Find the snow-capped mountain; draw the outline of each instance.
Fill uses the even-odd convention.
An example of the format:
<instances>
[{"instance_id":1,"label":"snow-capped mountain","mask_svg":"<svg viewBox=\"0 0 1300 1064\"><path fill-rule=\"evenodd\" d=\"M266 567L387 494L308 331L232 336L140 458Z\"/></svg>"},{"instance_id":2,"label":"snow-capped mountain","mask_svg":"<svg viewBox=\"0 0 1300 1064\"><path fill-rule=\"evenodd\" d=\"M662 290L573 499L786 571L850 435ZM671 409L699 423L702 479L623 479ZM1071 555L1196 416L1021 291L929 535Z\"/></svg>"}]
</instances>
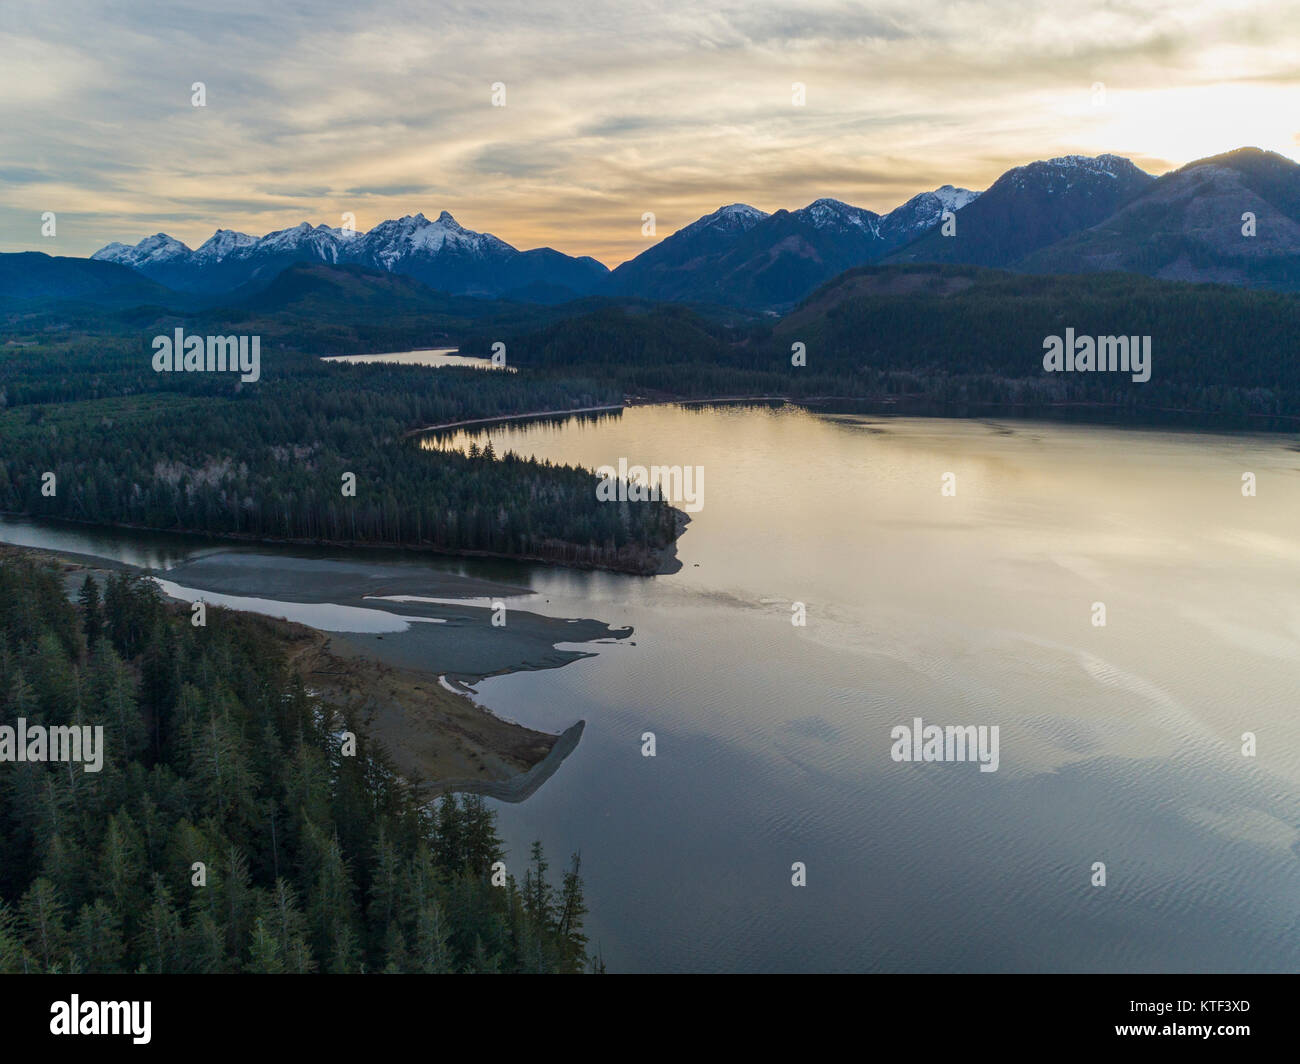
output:
<instances>
[{"instance_id":1,"label":"snow-capped mountain","mask_svg":"<svg viewBox=\"0 0 1300 1064\"><path fill-rule=\"evenodd\" d=\"M1056 273L1119 270L1143 273L1170 280L1225 283L1300 292L1300 166L1281 155L1248 147L1188 164L1148 184L1141 193L1097 225L1075 233L1023 259L1016 268L1034 272ZM1255 227L1247 236L1243 215L1252 217Z\"/></svg>"},{"instance_id":2,"label":"snow-capped mountain","mask_svg":"<svg viewBox=\"0 0 1300 1064\"><path fill-rule=\"evenodd\" d=\"M671 239L679 237L698 236L705 233L739 233L747 231L769 216L766 212L746 204L736 203L721 208L711 214L704 216L675 233Z\"/></svg>"},{"instance_id":3,"label":"snow-capped mountain","mask_svg":"<svg viewBox=\"0 0 1300 1064\"><path fill-rule=\"evenodd\" d=\"M145 272L147 268L185 260L194 253L186 245L164 233L157 233L142 240L132 247L115 241L89 257L93 259L112 262Z\"/></svg>"},{"instance_id":4,"label":"snow-capped mountain","mask_svg":"<svg viewBox=\"0 0 1300 1064\"><path fill-rule=\"evenodd\" d=\"M432 220L420 213L382 222L365 234L305 223L259 237L221 229L195 252L162 233L131 247L113 243L92 257L132 267L153 281L185 291L220 294L250 283L266 283L293 262L352 264L407 275L450 294L512 297L553 302L591 293L658 300L695 301L777 310L791 306L841 271L865 264L916 261L960 262L1005 267L1109 217L1155 180L1127 159L1113 155L1056 157L1008 170L984 193L947 185L919 194L884 215L831 198L820 198L801 208L770 213L744 203L729 204L684 226L611 272L592 258L573 258L549 248L521 251L493 235L465 229L445 210ZM939 227L948 210L957 216L955 236L943 236Z\"/></svg>"},{"instance_id":5,"label":"snow-capped mountain","mask_svg":"<svg viewBox=\"0 0 1300 1064\"><path fill-rule=\"evenodd\" d=\"M983 193L947 185L921 193L884 215L825 197L796 210L778 210L770 215L747 205L731 205L702 218L614 270L603 291L652 299L707 302L778 310L789 307L834 276L849 268L881 262L947 261L1009 267L1034 251L1102 221L1155 180L1120 155L1058 157L1013 168ZM942 215L950 210L957 218L955 237L941 235Z\"/></svg>"},{"instance_id":6,"label":"snow-capped mountain","mask_svg":"<svg viewBox=\"0 0 1300 1064\"><path fill-rule=\"evenodd\" d=\"M430 222L423 213L383 222L370 231L357 246L355 261L362 261L361 255L380 269L395 270L406 258L416 255L432 257L444 252L481 259L518 254L510 245L490 234L478 233L464 228L446 211L442 211L436 221Z\"/></svg>"},{"instance_id":7,"label":"snow-capped mountain","mask_svg":"<svg viewBox=\"0 0 1300 1064\"><path fill-rule=\"evenodd\" d=\"M850 232L869 233L874 237L878 237L880 216L874 212L853 206L833 198L820 198L809 205L791 213L795 216L805 219L816 228Z\"/></svg>"},{"instance_id":8,"label":"snow-capped mountain","mask_svg":"<svg viewBox=\"0 0 1300 1064\"><path fill-rule=\"evenodd\" d=\"M191 254L193 262L217 263L234 253L257 244L260 238L226 229L218 229L216 233ZM103 252L99 252L96 257L106 257Z\"/></svg>"},{"instance_id":9,"label":"snow-capped mountain","mask_svg":"<svg viewBox=\"0 0 1300 1064\"><path fill-rule=\"evenodd\" d=\"M128 265L153 280L182 291L217 293L229 291L251 282L268 281L294 262L355 263L376 269L410 275L434 287L457 294L500 296L545 285L548 292L572 295L588 294L609 271L593 258L573 258L547 248L522 252L494 236L465 229L445 210L432 222L421 213L383 222L365 234L305 223L259 237L221 228L195 251L161 233L133 247L114 243L93 254L92 258Z\"/></svg>"},{"instance_id":10,"label":"snow-capped mountain","mask_svg":"<svg viewBox=\"0 0 1300 1064\"><path fill-rule=\"evenodd\" d=\"M491 296L516 295L525 298L555 299L558 293L571 297L590 293L608 273L606 266L589 257L573 258L549 248L520 251L495 236L466 229L445 210L432 222L421 213L381 223L343 248L339 261L356 263L378 269L410 275L435 288L458 294Z\"/></svg>"},{"instance_id":11,"label":"snow-capped mountain","mask_svg":"<svg viewBox=\"0 0 1300 1064\"><path fill-rule=\"evenodd\" d=\"M941 224L943 213L947 211L955 212L967 206L979 196L979 192L955 187L949 184L934 190L918 194L890 212L882 222L882 237L893 247L897 247L925 233Z\"/></svg>"},{"instance_id":12,"label":"snow-capped mountain","mask_svg":"<svg viewBox=\"0 0 1300 1064\"><path fill-rule=\"evenodd\" d=\"M935 227L888 258L887 262L957 262L996 267L1010 266L1032 252L1102 221L1156 179L1125 158L1108 154L1095 157L1069 156L1035 162L1008 170L984 193L958 210L955 234L946 237Z\"/></svg>"},{"instance_id":13,"label":"snow-capped mountain","mask_svg":"<svg viewBox=\"0 0 1300 1064\"><path fill-rule=\"evenodd\" d=\"M726 253L739 239L769 218L768 213L746 204L736 203L721 208L683 227L614 270L600 288L603 294L670 300L700 300L700 278L708 275L719 257Z\"/></svg>"},{"instance_id":14,"label":"snow-capped mountain","mask_svg":"<svg viewBox=\"0 0 1300 1064\"><path fill-rule=\"evenodd\" d=\"M1095 157L1072 155L1037 161L1008 171L998 180L1019 188L1042 188L1049 192L1064 192L1080 182L1088 184L1096 178L1118 181L1131 176L1134 171L1141 173L1129 159L1111 154L1103 154Z\"/></svg>"},{"instance_id":15,"label":"snow-capped mountain","mask_svg":"<svg viewBox=\"0 0 1300 1064\"><path fill-rule=\"evenodd\" d=\"M820 198L798 210L779 210L771 214L737 203L699 219L615 270L604 289L610 293L656 299L696 301L778 309L793 304L824 281L849 268L874 262L939 222L943 211L968 205L979 193L949 186L918 195L885 216L832 198Z\"/></svg>"}]
</instances>

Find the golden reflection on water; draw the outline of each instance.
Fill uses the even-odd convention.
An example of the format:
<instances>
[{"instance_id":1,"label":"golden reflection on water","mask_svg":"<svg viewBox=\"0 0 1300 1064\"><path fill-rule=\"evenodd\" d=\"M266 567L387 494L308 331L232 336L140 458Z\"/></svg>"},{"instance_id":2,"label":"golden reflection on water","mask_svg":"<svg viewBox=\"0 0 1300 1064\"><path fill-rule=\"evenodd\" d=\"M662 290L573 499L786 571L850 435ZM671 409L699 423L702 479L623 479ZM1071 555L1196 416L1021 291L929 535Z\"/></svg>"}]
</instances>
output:
<instances>
[{"instance_id":1,"label":"golden reflection on water","mask_svg":"<svg viewBox=\"0 0 1300 1064\"><path fill-rule=\"evenodd\" d=\"M857 657L930 672L973 717L1023 723L1025 734L1015 765L1041 772L1087 754L1234 756L1242 730L1268 731L1269 743L1257 763L1300 780L1300 607L1293 593L1300 573L1300 461L1288 437L1189 433L1029 422L825 416L794 408L644 406L600 418L494 425L421 441L426 448L482 446L590 468L618 463L700 465L707 471L705 501L678 544L684 570L667 579L699 591L760 603L806 602L812 618L805 637ZM1088 742L1063 742L1045 718L1089 734ZM1257 496L1242 495L1242 473L1255 473ZM1092 624L1096 602L1106 605L1106 626ZM940 494L946 473L955 475L955 496Z\"/></svg>"}]
</instances>

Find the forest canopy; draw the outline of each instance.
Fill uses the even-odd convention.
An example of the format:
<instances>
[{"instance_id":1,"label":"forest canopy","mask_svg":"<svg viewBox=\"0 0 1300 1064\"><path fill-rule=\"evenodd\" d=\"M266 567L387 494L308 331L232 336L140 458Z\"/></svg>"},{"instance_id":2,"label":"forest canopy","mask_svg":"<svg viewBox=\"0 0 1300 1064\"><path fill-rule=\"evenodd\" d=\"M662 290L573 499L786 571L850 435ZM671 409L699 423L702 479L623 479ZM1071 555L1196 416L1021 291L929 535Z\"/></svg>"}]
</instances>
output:
<instances>
[{"instance_id":1,"label":"forest canopy","mask_svg":"<svg viewBox=\"0 0 1300 1064\"><path fill-rule=\"evenodd\" d=\"M184 608L166 605L151 579L115 573L102 585L87 576L75 605L67 600L59 572L7 551L0 561L0 719L40 726L101 725L107 749L100 772L58 763L0 762L0 972L574 972L601 966L588 958L580 859L576 854L555 885L539 843L516 874L493 874L493 862L507 861L492 812L478 796L424 800L419 785L399 777L362 730L313 696L288 663L274 621L214 608L201 629L190 625ZM345 753L344 732L356 735L355 755Z\"/></svg>"}]
</instances>

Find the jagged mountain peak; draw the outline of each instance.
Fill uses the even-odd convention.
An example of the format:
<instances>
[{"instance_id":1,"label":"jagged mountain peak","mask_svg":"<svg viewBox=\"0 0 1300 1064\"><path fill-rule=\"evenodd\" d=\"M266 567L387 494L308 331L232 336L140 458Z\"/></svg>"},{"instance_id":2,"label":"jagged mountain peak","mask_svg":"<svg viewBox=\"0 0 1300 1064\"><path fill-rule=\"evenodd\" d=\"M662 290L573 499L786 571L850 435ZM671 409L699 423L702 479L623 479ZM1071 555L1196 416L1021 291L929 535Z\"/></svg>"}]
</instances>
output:
<instances>
[{"instance_id":1,"label":"jagged mountain peak","mask_svg":"<svg viewBox=\"0 0 1300 1064\"><path fill-rule=\"evenodd\" d=\"M810 222L816 227L823 228L828 226L842 229L851 228L875 232L880 216L876 213L863 208L856 207L834 198L823 197L791 213Z\"/></svg>"},{"instance_id":2,"label":"jagged mountain peak","mask_svg":"<svg viewBox=\"0 0 1300 1064\"><path fill-rule=\"evenodd\" d=\"M943 205L945 209L958 210L967 205L978 197L981 193L975 190L970 190L949 184L945 184L934 190L913 198L931 197Z\"/></svg>"},{"instance_id":3,"label":"jagged mountain peak","mask_svg":"<svg viewBox=\"0 0 1300 1064\"><path fill-rule=\"evenodd\" d=\"M1009 170L999 178L994 187L1005 182L1020 185L1050 182L1062 178L1068 181L1076 177L1087 179L1096 174L1114 179L1127 178L1139 175L1149 177L1128 158L1107 153L1096 156L1070 155L1035 161Z\"/></svg>"},{"instance_id":4,"label":"jagged mountain peak","mask_svg":"<svg viewBox=\"0 0 1300 1064\"><path fill-rule=\"evenodd\" d=\"M691 234L707 228L712 229L746 231L768 217L768 213L747 204L733 203L722 207L711 213L700 218L679 230L674 236Z\"/></svg>"},{"instance_id":5,"label":"jagged mountain peak","mask_svg":"<svg viewBox=\"0 0 1300 1064\"><path fill-rule=\"evenodd\" d=\"M945 184L936 189L917 194L886 215L882 222L882 231L896 246L908 239L926 232L940 224L945 211L959 211L980 197L980 192Z\"/></svg>"},{"instance_id":6,"label":"jagged mountain peak","mask_svg":"<svg viewBox=\"0 0 1300 1064\"><path fill-rule=\"evenodd\" d=\"M257 244L260 238L241 232L222 228L215 231L213 235L195 250L195 257L204 260L220 261L241 248L245 248Z\"/></svg>"},{"instance_id":7,"label":"jagged mountain peak","mask_svg":"<svg viewBox=\"0 0 1300 1064\"><path fill-rule=\"evenodd\" d=\"M165 233L159 232L143 239L135 245L128 245L118 242L111 243L90 256L93 260L117 262L135 268L152 263L162 263L189 256L192 252L188 246Z\"/></svg>"},{"instance_id":8,"label":"jagged mountain peak","mask_svg":"<svg viewBox=\"0 0 1300 1064\"><path fill-rule=\"evenodd\" d=\"M221 292L272 277L293 263L353 264L411 276L433 287L453 293L492 296L545 284L549 296L567 291L573 296L589 294L609 271L594 259L576 259L551 250L522 252L491 234L467 230L445 209L432 222L422 212L383 221L364 234L305 221L260 237L220 228L195 252L161 234L132 247L112 243L94 256L137 268L151 279L183 291Z\"/></svg>"}]
</instances>

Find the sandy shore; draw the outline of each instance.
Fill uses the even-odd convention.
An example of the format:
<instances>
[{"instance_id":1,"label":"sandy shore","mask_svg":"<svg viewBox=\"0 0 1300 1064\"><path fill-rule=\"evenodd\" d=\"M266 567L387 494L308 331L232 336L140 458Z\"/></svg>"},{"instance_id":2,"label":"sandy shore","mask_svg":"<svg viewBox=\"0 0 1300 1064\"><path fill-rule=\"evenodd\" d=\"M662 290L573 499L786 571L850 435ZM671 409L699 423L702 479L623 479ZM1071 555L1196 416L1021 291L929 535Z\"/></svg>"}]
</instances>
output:
<instances>
[{"instance_id":1,"label":"sandy shore","mask_svg":"<svg viewBox=\"0 0 1300 1064\"><path fill-rule=\"evenodd\" d=\"M277 622L294 638L290 656L309 688L331 706L354 711L369 737L383 746L396 767L407 778L429 784L428 794L467 790L519 801L532 792L525 780L533 768L541 766L557 743L557 737L499 719L467 697L442 688L436 674L395 667L362 655L350 641L289 622Z\"/></svg>"},{"instance_id":2,"label":"sandy shore","mask_svg":"<svg viewBox=\"0 0 1300 1064\"><path fill-rule=\"evenodd\" d=\"M420 565L349 559L307 559L249 552L219 552L205 555L155 575L188 588L204 591L211 602L219 595L323 607L319 620L305 621L316 627L334 626L335 645L391 666L473 683L487 676L517 671L556 668L592 654L583 651L557 649L557 643L580 643L631 636L631 629L615 629L597 620L557 618L531 612L524 608L532 592L526 587L438 571ZM381 612L399 621L383 631L358 630L331 615L331 607ZM502 625L493 625L493 602L507 603ZM253 603L235 603L235 608L249 608Z\"/></svg>"},{"instance_id":3,"label":"sandy shore","mask_svg":"<svg viewBox=\"0 0 1300 1064\"><path fill-rule=\"evenodd\" d=\"M584 723L579 720L558 737L498 718L464 692L464 684L505 672L559 667L588 653L558 649L554 644L627 637L632 629L615 630L596 620L545 617L513 607L527 588L406 565L293 558L223 551L152 575L200 592L213 610L224 595L261 600L256 611L264 617L307 686L329 706L354 712L371 739L382 745L401 774L427 785L429 793L467 791L520 802L540 786L576 746ZM337 606L380 610L398 620L410 618L405 631L329 631L276 617L276 603L320 604L326 617ZM145 572L131 565L82 554L0 545L0 556L23 554L60 565L69 598L74 598L88 573L102 583L115 571ZM493 626L491 601L512 600L505 627ZM388 595L451 600L444 602L395 602ZM469 605L461 599L484 601L485 605Z\"/></svg>"}]
</instances>

